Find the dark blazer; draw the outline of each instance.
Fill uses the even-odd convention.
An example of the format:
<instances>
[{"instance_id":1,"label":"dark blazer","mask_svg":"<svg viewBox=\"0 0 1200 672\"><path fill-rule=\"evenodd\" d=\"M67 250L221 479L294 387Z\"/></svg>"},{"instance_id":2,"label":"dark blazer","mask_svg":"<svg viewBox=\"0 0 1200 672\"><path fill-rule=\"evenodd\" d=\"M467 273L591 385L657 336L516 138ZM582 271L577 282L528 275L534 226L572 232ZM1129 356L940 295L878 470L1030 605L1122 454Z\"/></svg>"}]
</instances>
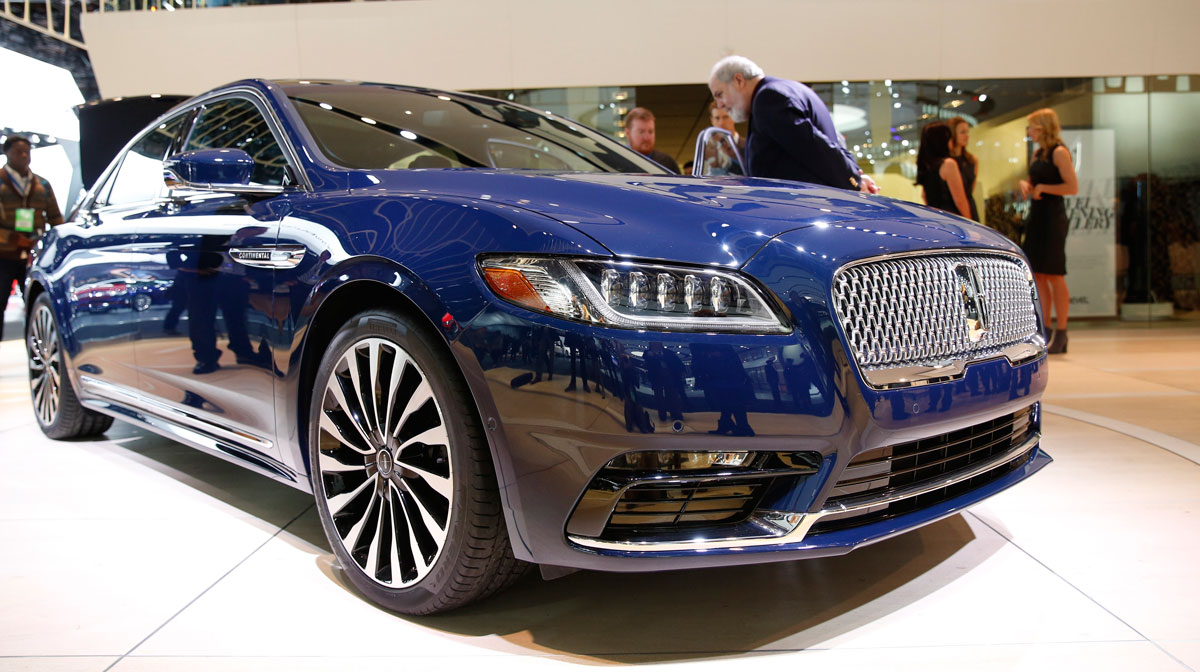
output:
<instances>
[{"instance_id":1,"label":"dark blazer","mask_svg":"<svg viewBox=\"0 0 1200 672\"><path fill-rule=\"evenodd\" d=\"M861 171L853 157L840 143L829 112L824 103L811 88L798 82L766 76L758 85L753 96L744 158L751 176L786 179L857 190Z\"/></svg>"},{"instance_id":2,"label":"dark blazer","mask_svg":"<svg viewBox=\"0 0 1200 672\"><path fill-rule=\"evenodd\" d=\"M645 156L667 169L677 174L681 173L679 166L675 159L669 155L656 149L651 152L651 154Z\"/></svg>"}]
</instances>

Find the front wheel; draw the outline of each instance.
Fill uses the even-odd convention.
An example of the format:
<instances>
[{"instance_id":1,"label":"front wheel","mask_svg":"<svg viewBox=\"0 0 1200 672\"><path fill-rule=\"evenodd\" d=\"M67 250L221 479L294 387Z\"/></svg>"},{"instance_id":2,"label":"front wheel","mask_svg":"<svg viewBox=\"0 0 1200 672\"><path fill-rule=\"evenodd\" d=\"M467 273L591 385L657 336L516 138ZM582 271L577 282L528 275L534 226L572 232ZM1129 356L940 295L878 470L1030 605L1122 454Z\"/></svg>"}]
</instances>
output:
<instances>
[{"instance_id":1,"label":"front wheel","mask_svg":"<svg viewBox=\"0 0 1200 672\"><path fill-rule=\"evenodd\" d=\"M432 338L406 317L391 312L373 311L356 315L335 335L319 367L309 415L309 450L311 479L322 525L333 550L351 583L370 599L389 609L408 614L426 614L453 609L502 589L517 579L527 566L512 556L489 450L469 394L452 361Z\"/></svg>"}]
</instances>

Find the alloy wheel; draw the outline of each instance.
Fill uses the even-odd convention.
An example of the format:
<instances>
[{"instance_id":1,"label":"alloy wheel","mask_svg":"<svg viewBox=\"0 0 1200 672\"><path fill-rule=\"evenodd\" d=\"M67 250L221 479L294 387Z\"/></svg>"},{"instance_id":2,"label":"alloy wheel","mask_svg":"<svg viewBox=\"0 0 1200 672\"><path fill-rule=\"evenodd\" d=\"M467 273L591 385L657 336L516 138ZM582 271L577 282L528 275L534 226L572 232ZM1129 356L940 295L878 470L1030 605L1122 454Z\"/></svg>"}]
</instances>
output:
<instances>
[{"instance_id":1,"label":"alloy wheel","mask_svg":"<svg viewBox=\"0 0 1200 672\"><path fill-rule=\"evenodd\" d=\"M428 574L446 544L453 498L453 473L448 434L442 410L425 373L407 352L390 340L375 337L358 340L342 354L325 384L319 424L318 465L321 492L340 543L359 569L377 583L390 588L403 588L419 582Z\"/></svg>"},{"instance_id":2,"label":"alloy wheel","mask_svg":"<svg viewBox=\"0 0 1200 672\"><path fill-rule=\"evenodd\" d=\"M58 414L61 400L61 387L62 361L57 332L50 308L44 305L39 305L34 313L28 332L27 343L31 390L34 408L41 423L45 427L53 424Z\"/></svg>"}]
</instances>

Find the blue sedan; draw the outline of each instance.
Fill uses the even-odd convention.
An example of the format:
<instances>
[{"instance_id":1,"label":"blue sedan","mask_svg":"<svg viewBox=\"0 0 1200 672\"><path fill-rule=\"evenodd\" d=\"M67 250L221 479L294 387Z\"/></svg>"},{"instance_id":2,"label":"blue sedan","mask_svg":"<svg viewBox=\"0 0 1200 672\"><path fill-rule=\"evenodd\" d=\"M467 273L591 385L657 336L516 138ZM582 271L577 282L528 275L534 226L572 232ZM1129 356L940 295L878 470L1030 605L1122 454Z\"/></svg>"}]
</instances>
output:
<instances>
[{"instance_id":1,"label":"blue sedan","mask_svg":"<svg viewBox=\"0 0 1200 672\"><path fill-rule=\"evenodd\" d=\"M1051 461L1040 449L1039 400L1047 381L1045 346L1033 277L1019 249L990 230L936 211L879 197L777 180L671 175L645 157L569 119L476 95L379 84L253 81L231 84L181 104L134 138L89 191L68 222L41 238L29 273L27 334L32 400L38 423L50 438L93 437L119 418L314 494L329 543L350 582L370 600L401 613L431 613L455 608L506 587L535 563L548 578L575 569L642 571L792 560L843 553L953 514L1028 477ZM156 298L91 308L93 288L122 286L130 277L153 278Z\"/></svg>"}]
</instances>

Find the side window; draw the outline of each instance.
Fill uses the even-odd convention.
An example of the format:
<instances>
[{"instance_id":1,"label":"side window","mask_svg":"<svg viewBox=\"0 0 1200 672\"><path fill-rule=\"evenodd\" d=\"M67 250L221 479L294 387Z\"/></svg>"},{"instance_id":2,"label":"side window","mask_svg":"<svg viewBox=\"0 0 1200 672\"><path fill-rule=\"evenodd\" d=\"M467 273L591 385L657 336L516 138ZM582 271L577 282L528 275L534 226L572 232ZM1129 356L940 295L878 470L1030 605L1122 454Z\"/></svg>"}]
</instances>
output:
<instances>
[{"instance_id":1,"label":"side window","mask_svg":"<svg viewBox=\"0 0 1200 672\"><path fill-rule=\"evenodd\" d=\"M284 185L287 165L282 150L273 135L266 120L253 103L245 99L236 98L222 100L203 106L184 150L235 148L245 151L255 160L255 168L251 176L251 184L264 185Z\"/></svg>"},{"instance_id":2,"label":"side window","mask_svg":"<svg viewBox=\"0 0 1200 672\"><path fill-rule=\"evenodd\" d=\"M98 192L97 204L112 205L122 205L156 200L164 186L163 173L163 161L184 124L185 114L164 122L148 132L126 152L117 171Z\"/></svg>"}]
</instances>

